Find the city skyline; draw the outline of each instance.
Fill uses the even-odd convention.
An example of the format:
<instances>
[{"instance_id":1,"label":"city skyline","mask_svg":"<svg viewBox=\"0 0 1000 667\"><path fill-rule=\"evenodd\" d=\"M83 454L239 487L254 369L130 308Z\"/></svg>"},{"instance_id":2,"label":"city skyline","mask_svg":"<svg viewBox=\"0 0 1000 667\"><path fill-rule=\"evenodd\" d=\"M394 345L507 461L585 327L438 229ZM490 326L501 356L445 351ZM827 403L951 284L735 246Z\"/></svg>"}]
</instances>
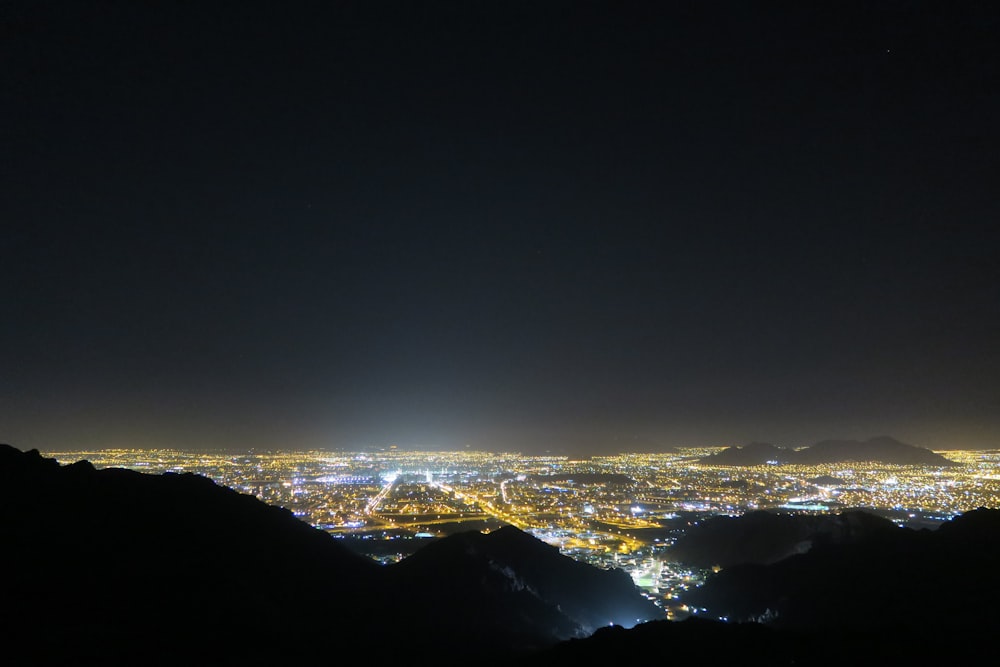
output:
<instances>
[{"instance_id":1,"label":"city skyline","mask_svg":"<svg viewBox=\"0 0 1000 667\"><path fill-rule=\"evenodd\" d=\"M388 447L591 455L764 442L801 448L822 440L888 436L932 450L988 448L1000 445L1000 262L996 248L996 156L1000 154L997 9L984 4L675 2L309 2L281 3L12 2L5 5L0 137L4 263L0 271L0 442L41 451L108 448L345 449Z\"/></svg>"}]
</instances>

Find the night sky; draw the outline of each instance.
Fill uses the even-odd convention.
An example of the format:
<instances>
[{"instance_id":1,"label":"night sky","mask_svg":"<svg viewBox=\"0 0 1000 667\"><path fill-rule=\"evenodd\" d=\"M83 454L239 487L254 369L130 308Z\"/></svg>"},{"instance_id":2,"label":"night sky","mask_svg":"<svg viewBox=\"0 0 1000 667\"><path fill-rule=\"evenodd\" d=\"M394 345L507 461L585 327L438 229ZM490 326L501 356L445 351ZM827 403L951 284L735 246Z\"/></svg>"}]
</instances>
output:
<instances>
[{"instance_id":1,"label":"night sky","mask_svg":"<svg viewBox=\"0 0 1000 667\"><path fill-rule=\"evenodd\" d=\"M1000 110L1000 10L992 2L257 2L81 2L0 2L0 442L46 450L103 447L353 448L387 446L583 454L758 441L801 447L823 439L886 435L934 448L1000 446Z\"/></svg>"}]
</instances>

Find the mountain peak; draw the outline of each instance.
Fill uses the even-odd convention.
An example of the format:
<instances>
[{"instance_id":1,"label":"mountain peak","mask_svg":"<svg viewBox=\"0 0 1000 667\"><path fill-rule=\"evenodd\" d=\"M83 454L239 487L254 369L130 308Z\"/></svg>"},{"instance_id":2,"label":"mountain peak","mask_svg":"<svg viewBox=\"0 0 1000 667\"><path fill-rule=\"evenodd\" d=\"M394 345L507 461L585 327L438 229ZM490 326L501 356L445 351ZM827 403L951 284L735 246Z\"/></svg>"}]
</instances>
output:
<instances>
[{"instance_id":1,"label":"mountain peak","mask_svg":"<svg viewBox=\"0 0 1000 667\"><path fill-rule=\"evenodd\" d=\"M800 449L787 449L764 443L751 443L743 447L729 447L722 451L700 458L699 462L707 464L749 466L770 463L790 463L810 465L856 461L906 465L951 466L954 462L928 449L905 444L889 436L876 436L864 441L831 439L820 441L811 446Z\"/></svg>"}]
</instances>

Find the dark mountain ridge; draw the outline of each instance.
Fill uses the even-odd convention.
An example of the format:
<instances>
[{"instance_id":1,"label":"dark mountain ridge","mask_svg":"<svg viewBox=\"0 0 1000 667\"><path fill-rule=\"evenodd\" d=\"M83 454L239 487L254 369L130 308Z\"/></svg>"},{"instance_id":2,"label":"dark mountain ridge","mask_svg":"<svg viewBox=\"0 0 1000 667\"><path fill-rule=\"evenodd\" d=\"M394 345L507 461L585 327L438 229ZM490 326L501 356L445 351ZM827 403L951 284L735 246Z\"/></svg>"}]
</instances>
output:
<instances>
[{"instance_id":1,"label":"dark mountain ridge","mask_svg":"<svg viewBox=\"0 0 1000 667\"><path fill-rule=\"evenodd\" d=\"M438 664L462 660L467 653L490 645L493 658L545 647L567 638L587 636L596 621L627 624L662 616L660 610L646 600L623 572L608 572L579 563L513 526L489 535L459 534L440 540L425 556L384 567L343 547L328 534L295 518L292 514L193 474L150 475L123 469L96 469L85 460L68 465L0 444L0 526L6 545L0 552L4 604L0 610L0 638L15 664L170 664L255 665L329 661L345 646L432 646Z\"/></svg>"},{"instance_id":2,"label":"dark mountain ridge","mask_svg":"<svg viewBox=\"0 0 1000 667\"><path fill-rule=\"evenodd\" d=\"M687 529L665 556L671 560L701 567L719 566L724 568L745 563L770 564L793 555L807 552L817 544L838 544L861 541L879 534L898 531L898 526L891 521L861 510L846 511L838 514L794 514L759 510L736 517L721 516L709 518Z\"/></svg>"},{"instance_id":3,"label":"dark mountain ridge","mask_svg":"<svg viewBox=\"0 0 1000 667\"><path fill-rule=\"evenodd\" d=\"M843 628L869 631L893 623L915 626L930 621L942 632L958 631L970 627L994 627L1000 620L997 595L1000 591L1000 575L994 566L1000 559L1000 510L980 508L953 518L935 530L902 528L870 531L854 540L817 541L809 551L770 563L745 563L722 569L699 588L688 592L682 601L713 616L742 621L765 619L773 627L794 629Z\"/></svg>"},{"instance_id":4,"label":"dark mountain ridge","mask_svg":"<svg viewBox=\"0 0 1000 667\"><path fill-rule=\"evenodd\" d=\"M537 618L524 617L534 625L550 625L555 633L565 637L585 637L600 627L612 624L629 627L646 620L664 616L663 612L643 596L624 598L619 592L633 588L631 577L622 569L604 570L564 557L559 550L509 525L491 533L465 532L431 544L398 563L390 574L419 584L428 596L453 596L449 581L478 578L479 584L472 594L493 597L492 590L515 591L543 605ZM458 608L462 606L447 603L446 608ZM503 601L497 598L496 605L502 605ZM567 620L572 623L564 628Z\"/></svg>"},{"instance_id":5,"label":"dark mountain ridge","mask_svg":"<svg viewBox=\"0 0 1000 667\"><path fill-rule=\"evenodd\" d=\"M192 474L147 475L125 469L96 469L85 460L64 467L33 450L25 453L0 445L0 522L7 547L0 551L5 603L0 614L6 650L30 659L31 664L123 664L138 657L150 664L172 664L196 655L202 661L222 664L284 652L293 657L311 652L297 639L301 632L323 632L324 622L336 622L344 631L362 633L365 625L357 621L375 609L376 600L366 594L377 586L378 565L341 547L332 538L294 518L292 514ZM254 638L269 638L260 646Z\"/></svg>"},{"instance_id":6,"label":"dark mountain ridge","mask_svg":"<svg viewBox=\"0 0 1000 667\"><path fill-rule=\"evenodd\" d=\"M790 464L813 465L846 462L875 462L896 465L952 466L958 464L929 449L906 444L887 436L876 436L865 441L843 440L825 440L808 447L798 449L778 447L772 444L755 442L744 446L734 446L698 459L700 463L719 465L748 466L770 464Z\"/></svg>"},{"instance_id":7,"label":"dark mountain ridge","mask_svg":"<svg viewBox=\"0 0 1000 667\"><path fill-rule=\"evenodd\" d=\"M759 667L840 667L844 665L878 666L912 664L979 665L993 648L990 629L980 625L951 628L943 633L931 617L917 624L887 622L878 629L817 628L800 630L778 629L758 623L732 623L692 617L680 622L651 621L627 630L616 626L600 629L588 638L570 640L526 656L520 663L525 666L552 667L613 663L627 657L629 664L685 664L729 667L736 665Z\"/></svg>"},{"instance_id":8,"label":"dark mountain ridge","mask_svg":"<svg viewBox=\"0 0 1000 667\"><path fill-rule=\"evenodd\" d=\"M681 600L701 612L682 622L652 621L627 629L616 627L604 628L583 639L572 639L526 657L523 664L549 667L610 662L627 655L634 664L666 661L711 665L809 666L911 664L978 664L993 651L995 630L1000 622L1000 575L994 566L1000 557L1000 510L981 508L964 513L934 530L886 527L875 517L861 519L862 530L846 530L841 539L819 540L810 551L768 564L744 564L722 569L701 587L689 591ZM747 530L761 522L757 516L749 518Z\"/></svg>"}]
</instances>

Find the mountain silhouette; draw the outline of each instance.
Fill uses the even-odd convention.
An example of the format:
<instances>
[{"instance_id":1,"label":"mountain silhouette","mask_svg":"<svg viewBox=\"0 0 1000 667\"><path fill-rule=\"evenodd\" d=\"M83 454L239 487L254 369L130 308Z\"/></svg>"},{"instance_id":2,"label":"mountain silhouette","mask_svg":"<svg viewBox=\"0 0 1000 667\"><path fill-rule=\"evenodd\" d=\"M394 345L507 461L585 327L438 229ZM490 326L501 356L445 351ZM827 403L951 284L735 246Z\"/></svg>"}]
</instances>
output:
<instances>
[{"instance_id":1,"label":"mountain silhouette","mask_svg":"<svg viewBox=\"0 0 1000 667\"><path fill-rule=\"evenodd\" d=\"M516 616L524 623L525 646L540 643L530 637L542 627L546 635L557 635L562 639L587 636L599 627L613 624L628 627L645 620L664 617L664 613L650 601L636 593L631 578L622 570L602 570L562 555L559 550L509 525L486 535L475 531L457 534L431 544L395 565L392 574L409 582L418 582L424 595L436 600L441 608L460 610L465 606L460 601L468 597L493 600L491 610L494 615L506 614L513 619L504 622L512 625Z\"/></svg>"},{"instance_id":2,"label":"mountain silhouette","mask_svg":"<svg viewBox=\"0 0 1000 667\"><path fill-rule=\"evenodd\" d=\"M96 469L87 461L65 464L0 444L0 524L5 546L0 552L4 602L0 616L4 654L17 664L174 665L179 664L256 665L327 661L352 646L376 652L388 646L422 647L434 653L436 663L464 662L470 654L489 648L487 661L586 635L597 623L628 623L662 617L659 609L644 599L625 572L600 570L559 554L558 550L511 526L490 534L462 533L444 538L396 565L382 566L343 547L328 534L297 519L290 513L191 473L151 475L123 469Z\"/></svg>"},{"instance_id":3,"label":"mountain silhouette","mask_svg":"<svg viewBox=\"0 0 1000 667\"><path fill-rule=\"evenodd\" d=\"M681 622L652 621L627 629L616 626L600 629L588 638L570 640L525 656L520 662L521 667L571 667L594 664L612 664L624 661L631 665L650 664L684 664L723 667L738 665L753 667L841 667L845 665L880 667L886 665L925 664L971 665L981 663L993 648L992 635L987 627L976 625L949 629L946 633L937 628L933 616L917 624L894 624L890 622L878 629L822 628L794 630L776 628L758 623L735 623L692 617Z\"/></svg>"},{"instance_id":4,"label":"mountain silhouette","mask_svg":"<svg viewBox=\"0 0 1000 667\"><path fill-rule=\"evenodd\" d=\"M790 464L813 465L847 462L874 462L895 465L950 466L958 464L928 449L906 444L887 436L877 436L864 441L846 440L826 440L801 449L783 448L767 443L754 442L744 446L733 446L698 459L699 463L718 465L748 466L769 464Z\"/></svg>"},{"instance_id":5,"label":"mountain silhouette","mask_svg":"<svg viewBox=\"0 0 1000 667\"><path fill-rule=\"evenodd\" d=\"M721 516L708 518L688 528L665 556L671 560L700 567L726 567L746 563L769 564L793 555L807 552L816 544L837 544L861 541L873 535L895 531L899 529L893 522L864 511L847 511L837 514L802 514L780 513L758 510L737 517Z\"/></svg>"},{"instance_id":6,"label":"mountain silhouette","mask_svg":"<svg viewBox=\"0 0 1000 667\"><path fill-rule=\"evenodd\" d=\"M771 462L776 463L786 463L790 462L795 451L791 449L778 447L769 443L753 442L743 446L731 446L719 452L699 458L697 462L720 465L758 465Z\"/></svg>"},{"instance_id":7,"label":"mountain silhouette","mask_svg":"<svg viewBox=\"0 0 1000 667\"><path fill-rule=\"evenodd\" d=\"M711 615L741 621L765 619L773 627L800 629L835 628L870 630L892 623L914 626L931 621L942 632L958 631L971 627L994 627L1000 620L996 599L1000 588L1000 575L994 566L1000 559L1000 510L981 508L956 517L935 530L902 528L871 531L855 540L817 542L809 551L768 564L743 564L725 568L708 579L702 587L687 592L682 601Z\"/></svg>"},{"instance_id":8,"label":"mountain silhouette","mask_svg":"<svg viewBox=\"0 0 1000 667\"><path fill-rule=\"evenodd\" d=\"M4 590L0 624L6 632L5 651L20 653L33 664L124 664L139 659L148 664L176 664L194 658L215 664L235 664L241 657L253 664L273 655L308 656L313 650L299 639L303 633L329 633L326 627L333 624L346 634L366 631L360 620L377 609L376 600L366 594L378 585L379 565L342 547L328 535L296 519L289 511L268 505L194 474L147 475L124 469L96 469L86 460L63 466L33 450L25 453L5 445L0 446L0 527L5 537L0 559Z\"/></svg>"},{"instance_id":9,"label":"mountain silhouette","mask_svg":"<svg viewBox=\"0 0 1000 667\"><path fill-rule=\"evenodd\" d=\"M551 667L609 663L626 657L630 664L680 663L705 665L812 666L911 664L978 664L992 651L999 618L1000 575L994 566L1000 557L1000 510L980 508L955 517L935 530L888 527L876 516L853 512L842 527L829 531L835 538L818 540L808 552L765 564L745 564L725 568L681 598L697 613L683 622L651 621L630 628L604 627L586 638L569 640L523 657L522 667ZM761 526L769 533L776 532L762 514L748 517L746 530Z\"/></svg>"}]
</instances>

